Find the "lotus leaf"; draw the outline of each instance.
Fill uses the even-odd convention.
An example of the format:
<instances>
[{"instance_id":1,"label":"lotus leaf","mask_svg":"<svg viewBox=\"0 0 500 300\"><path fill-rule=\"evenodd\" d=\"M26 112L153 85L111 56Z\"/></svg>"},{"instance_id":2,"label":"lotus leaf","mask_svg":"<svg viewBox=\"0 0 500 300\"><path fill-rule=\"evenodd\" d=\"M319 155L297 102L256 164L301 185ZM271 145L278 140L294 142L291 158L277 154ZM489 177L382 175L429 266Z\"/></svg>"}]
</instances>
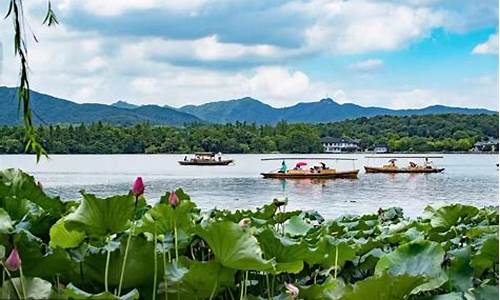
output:
<instances>
[{"instance_id":1,"label":"lotus leaf","mask_svg":"<svg viewBox=\"0 0 500 300\"><path fill-rule=\"evenodd\" d=\"M87 235L99 238L103 238L111 234L125 230L130 225L130 220L134 217L135 205L135 201L132 195L122 195L105 198L99 198L94 195L82 192L83 199L77 209L72 213L65 217L65 227L69 230L76 230L86 232Z\"/></svg>"},{"instance_id":2,"label":"lotus leaf","mask_svg":"<svg viewBox=\"0 0 500 300\"><path fill-rule=\"evenodd\" d=\"M238 225L232 222L225 221L223 222L210 224L205 228L200 228L197 234L206 241L220 263L225 267L243 270L271 270L273 265L271 260L265 260L259 244L257 240L250 232L245 230Z\"/></svg>"},{"instance_id":3,"label":"lotus leaf","mask_svg":"<svg viewBox=\"0 0 500 300\"><path fill-rule=\"evenodd\" d=\"M47 299L51 298L52 292L52 284L49 282L42 279L38 278L23 277L23 282L24 290L27 294L23 294L23 291L21 283L20 278L14 278L6 282L1 289L1 299L18 299L17 296L16 291L13 285L15 285L17 289L21 294L23 298L28 299Z\"/></svg>"},{"instance_id":4,"label":"lotus leaf","mask_svg":"<svg viewBox=\"0 0 500 300\"><path fill-rule=\"evenodd\" d=\"M20 219L28 212L30 203L35 204L46 211L53 216L60 217L65 211L64 205L60 199L48 197L36 183L33 177L17 169L6 169L0 173L0 206L6 210L13 219L18 220Z\"/></svg>"},{"instance_id":5,"label":"lotus leaf","mask_svg":"<svg viewBox=\"0 0 500 300\"><path fill-rule=\"evenodd\" d=\"M79 246L85 238L85 233L80 231L73 230L69 232L65 227L65 222L64 217L55 223L51 228L49 233L50 235L50 247L73 248Z\"/></svg>"}]
</instances>

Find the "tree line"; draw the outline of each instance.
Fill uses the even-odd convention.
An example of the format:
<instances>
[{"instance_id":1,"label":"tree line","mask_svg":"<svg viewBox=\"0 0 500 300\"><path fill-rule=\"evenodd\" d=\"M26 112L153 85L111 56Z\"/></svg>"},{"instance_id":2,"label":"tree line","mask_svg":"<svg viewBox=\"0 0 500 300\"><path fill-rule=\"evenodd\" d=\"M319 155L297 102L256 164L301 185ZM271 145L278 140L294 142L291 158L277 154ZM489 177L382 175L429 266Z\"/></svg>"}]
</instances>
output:
<instances>
[{"instance_id":1,"label":"tree line","mask_svg":"<svg viewBox=\"0 0 500 300\"><path fill-rule=\"evenodd\" d=\"M107 154L130 153L190 153L196 151L207 151L229 153L268 153L272 152L291 153L313 153L322 152L321 138L327 136L358 139L362 148L370 147L376 144L387 144L392 151L424 152L429 151L467 151L472 148L475 142L492 138L498 138L499 114L491 115L481 114L477 115L444 114L420 116L381 116L356 119L324 124L290 124L282 121L274 125L260 125L243 123L225 124L192 124L181 127L155 126L145 123L132 126L119 126L100 122L91 124L38 126L35 133L50 154ZM22 127L2 126L0 130L0 153L25 153L24 143L25 135Z\"/></svg>"}]
</instances>

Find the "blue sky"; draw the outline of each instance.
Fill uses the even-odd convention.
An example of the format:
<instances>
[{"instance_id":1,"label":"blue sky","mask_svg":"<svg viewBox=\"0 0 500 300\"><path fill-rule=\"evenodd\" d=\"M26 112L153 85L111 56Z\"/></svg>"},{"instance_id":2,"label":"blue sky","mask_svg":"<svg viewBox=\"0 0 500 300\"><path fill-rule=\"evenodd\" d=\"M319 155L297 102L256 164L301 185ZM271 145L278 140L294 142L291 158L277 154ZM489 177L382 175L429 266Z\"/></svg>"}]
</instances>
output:
<instances>
[{"instance_id":1,"label":"blue sky","mask_svg":"<svg viewBox=\"0 0 500 300\"><path fill-rule=\"evenodd\" d=\"M141 104L148 103L176 106L252 96L274 106L292 105L300 101L315 101L328 96L342 103L351 102L363 105L398 108L421 107L434 104L488 108L498 110L498 2L491 0L379 0L375 1L359 0L266 1L202 0L167 1L161 0L112 1L90 0L56 0L52 2L61 25L50 29L40 26L47 0L26 1L26 12L30 26L41 42L29 44L32 86L39 91L80 102L94 102L109 103L120 100ZM0 84L16 85L16 61L12 54L12 37L8 25L0 29L3 54Z\"/></svg>"}]
</instances>

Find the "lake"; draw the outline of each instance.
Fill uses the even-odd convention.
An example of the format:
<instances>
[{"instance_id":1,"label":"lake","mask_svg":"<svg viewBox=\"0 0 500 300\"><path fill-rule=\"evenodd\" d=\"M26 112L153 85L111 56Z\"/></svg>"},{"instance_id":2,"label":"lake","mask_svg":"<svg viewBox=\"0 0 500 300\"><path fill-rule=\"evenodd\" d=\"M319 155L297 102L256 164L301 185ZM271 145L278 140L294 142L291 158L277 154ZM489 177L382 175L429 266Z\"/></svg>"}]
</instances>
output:
<instances>
[{"instance_id":1,"label":"lake","mask_svg":"<svg viewBox=\"0 0 500 300\"><path fill-rule=\"evenodd\" d=\"M363 165L382 165L387 159L367 159L364 154L340 155L334 156L356 158L355 167L361 169L358 180L340 179L323 181L262 179L258 173L278 168L281 161L260 161L266 157L335 157L327 154L305 155L228 155L224 157L235 159L236 164L228 166L213 167L179 166L177 160L183 159L184 155L51 155L48 160L43 158L39 164L35 163L34 155L0 155L0 169L14 167L19 168L35 176L43 185L47 193L60 196L65 199L78 199L80 189L103 196L120 193L127 193L136 176L142 176L146 186L145 196L153 203L166 191L182 187L202 209L209 209L214 207L231 209L254 208L270 202L274 198L288 197L290 209L318 210L323 216L329 218L344 214L375 213L379 207L401 206L407 215L414 216L421 214L425 206L433 204L458 202L480 206L498 205L498 155L468 154L447 154L441 159L434 159L436 165L447 168L443 173L433 174L364 174ZM352 169L353 161L327 161L330 166L339 170ZM400 164L407 164L409 160L401 159Z\"/></svg>"}]
</instances>

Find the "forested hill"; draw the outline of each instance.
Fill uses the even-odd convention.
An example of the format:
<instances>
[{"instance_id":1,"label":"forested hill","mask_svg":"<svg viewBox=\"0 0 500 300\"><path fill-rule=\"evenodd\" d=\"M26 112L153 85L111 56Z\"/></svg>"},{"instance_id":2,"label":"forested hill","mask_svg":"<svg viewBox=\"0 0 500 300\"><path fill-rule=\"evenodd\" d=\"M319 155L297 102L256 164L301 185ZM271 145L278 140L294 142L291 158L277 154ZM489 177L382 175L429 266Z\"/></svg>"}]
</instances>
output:
<instances>
[{"instance_id":1,"label":"forested hill","mask_svg":"<svg viewBox=\"0 0 500 300\"><path fill-rule=\"evenodd\" d=\"M239 123L222 125L218 124L200 124L183 127L157 126L146 124L137 124L133 126L120 126L98 123L87 125L46 126L37 128L38 134L49 153L187 153L195 151L208 151L228 153L267 153L277 151L284 153L313 153L322 151L320 140L323 136L344 137L360 139L361 146L367 147L377 143L386 143L394 151L466 151L472 148L475 142L489 138L498 138L499 114L491 115L487 114L473 115L451 114L416 116L383 116L357 119L325 124L290 124L282 121L274 126ZM24 149L23 139L24 135L23 128L3 126L0 130L0 153L22 153Z\"/></svg>"},{"instance_id":2,"label":"forested hill","mask_svg":"<svg viewBox=\"0 0 500 300\"><path fill-rule=\"evenodd\" d=\"M218 101L196 106L185 106L178 109L169 106L147 105L140 106L121 101L116 102L111 105L88 103L80 104L32 91L31 100L35 123L40 124L68 124L91 123L100 121L104 123L129 125L146 122L155 125L169 125L180 126L186 124L204 122L226 124L224 123L244 122L260 124L276 124L281 121L292 123L324 123L364 117L371 117L381 115L423 115L449 113L476 114L484 113L489 114L495 112L484 109L477 109L442 106L438 105L419 109L412 109L396 110L378 107L365 107L350 103L340 104L331 99L325 99L315 102L299 103L292 106L281 108L276 108L252 98L245 98L227 101ZM15 88L0 87L0 125L10 125L21 124Z\"/></svg>"},{"instance_id":3,"label":"forested hill","mask_svg":"<svg viewBox=\"0 0 500 300\"><path fill-rule=\"evenodd\" d=\"M136 107L124 107L90 103L81 104L43 94L31 90L31 104L34 115L34 120L36 124L50 124L91 123L100 121L108 123L117 124L128 125L146 122L153 124L182 125L187 123L202 122L199 118L190 114L179 111L175 109L153 105L147 105ZM18 108L17 90L14 88L0 87L0 125L13 125L21 123L20 114Z\"/></svg>"},{"instance_id":4,"label":"forested hill","mask_svg":"<svg viewBox=\"0 0 500 300\"><path fill-rule=\"evenodd\" d=\"M291 106L280 108L276 108L252 98L247 97L241 99L212 102L198 106L192 105L181 107L180 110L194 115L206 121L217 123L233 123L237 121L261 124L275 124L283 120L292 123L325 123L357 118L384 115L406 116L407 115L422 115L452 113L471 114L496 113L485 109L475 109L434 105L419 109L404 109L398 110L379 107L365 107L351 103L339 104L332 99L328 98L315 102L303 102Z\"/></svg>"}]
</instances>

